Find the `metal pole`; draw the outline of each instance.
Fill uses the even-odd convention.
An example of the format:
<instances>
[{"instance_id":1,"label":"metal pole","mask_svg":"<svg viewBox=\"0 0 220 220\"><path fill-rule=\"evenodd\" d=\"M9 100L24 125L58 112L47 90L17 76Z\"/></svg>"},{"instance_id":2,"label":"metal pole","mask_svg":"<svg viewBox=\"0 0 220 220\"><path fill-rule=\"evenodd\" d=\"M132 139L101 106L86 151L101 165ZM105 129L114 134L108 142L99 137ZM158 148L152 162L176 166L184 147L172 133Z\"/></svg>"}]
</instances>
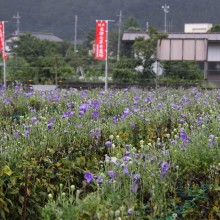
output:
<instances>
[{"instance_id":1,"label":"metal pole","mask_svg":"<svg viewBox=\"0 0 220 220\"><path fill-rule=\"evenodd\" d=\"M108 87L108 22L114 22L114 20L106 20L106 58L105 62L106 60L105 65L105 91L107 91Z\"/></svg>"},{"instance_id":2,"label":"metal pole","mask_svg":"<svg viewBox=\"0 0 220 220\"><path fill-rule=\"evenodd\" d=\"M165 4L166 5L162 6L162 8L164 11L164 31L166 34L167 30L167 14L169 11L170 6L169 6Z\"/></svg>"},{"instance_id":3,"label":"metal pole","mask_svg":"<svg viewBox=\"0 0 220 220\"><path fill-rule=\"evenodd\" d=\"M105 68L105 91L107 91L108 87L108 19L106 22L106 53Z\"/></svg>"},{"instance_id":4,"label":"metal pole","mask_svg":"<svg viewBox=\"0 0 220 220\"><path fill-rule=\"evenodd\" d=\"M6 63L4 55L5 57L5 21L1 22L3 23L3 38L4 40L3 45L3 49L2 53L3 55L3 64L4 68L3 73L4 83L4 87L5 89L7 85L6 84Z\"/></svg>"},{"instance_id":5,"label":"metal pole","mask_svg":"<svg viewBox=\"0 0 220 220\"><path fill-rule=\"evenodd\" d=\"M121 24L122 16L122 12L120 9L119 20L119 26L118 37L118 41L117 56L117 61L119 61L120 57L120 44L121 30Z\"/></svg>"},{"instance_id":6,"label":"metal pole","mask_svg":"<svg viewBox=\"0 0 220 220\"><path fill-rule=\"evenodd\" d=\"M16 31L16 35L19 35L20 33L20 18L21 18L19 14L19 12L17 12L17 15L12 17L12 18L16 19L16 24L17 30Z\"/></svg>"},{"instance_id":7,"label":"metal pole","mask_svg":"<svg viewBox=\"0 0 220 220\"><path fill-rule=\"evenodd\" d=\"M75 31L74 44L74 53L78 52L77 51L76 48L77 34L77 15L75 15Z\"/></svg>"},{"instance_id":8,"label":"metal pole","mask_svg":"<svg viewBox=\"0 0 220 220\"><path fill-rule=\"evenodd\" d=\"M167 31L166 26L167 28L166 19L166 14L167 14L165 10L164 13L164 17L165 15L164 20L164 30L165 34ZM166 8L166 5L165 6Z\"/></svg>"}]
</instances>

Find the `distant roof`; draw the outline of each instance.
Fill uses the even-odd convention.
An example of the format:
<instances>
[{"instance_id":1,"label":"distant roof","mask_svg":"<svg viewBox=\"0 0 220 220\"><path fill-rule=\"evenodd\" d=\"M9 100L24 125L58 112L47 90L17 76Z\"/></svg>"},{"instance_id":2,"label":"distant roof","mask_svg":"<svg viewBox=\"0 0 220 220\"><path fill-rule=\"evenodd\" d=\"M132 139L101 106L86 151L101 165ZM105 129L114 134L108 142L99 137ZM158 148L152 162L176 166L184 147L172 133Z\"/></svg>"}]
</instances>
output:
<instances>
[{"instance_id":1,"label":"distant roof","mask_svg":"<svg viewBox=\"0 0 220 220\"><path fill-rule=\"evenodd\" d=\"M57 42L62 42L64 41L60 38L56 36L52 33L39 33L35 32L30 34L32 34L32 35L41 40L47 40Z\"/></svg>"},{"instance_id":2,"label":"distant roof","mask_svg":"<svg viewBox=\"0 0 220 220\"><path fill-rule=\"evenodd\" d=\"M169 34L168 35L168 39L207 39L209 41L220 41L220 33L171 33Z\"/></svg>"},{"instance_id":3,"label":"distant roof","mask_svg":"<svg viewBox=\"0 0 220 220\"><path fill-rule=\"evenodd\" d=\"M220 33L169 33L168 35L168 39L206 39L210 41L220 41ZM141 33L137 32L138 33L124 33L122 39L124 41L134 41L139 37L144 37L144 39L149 39L149 35L145 33Z\"/></svg>"},{"instance_id":4,"label":"distant roof","mask_svg":"<svg viewBox=\"0 0 220 220\"><path fill-rule=\"evenodd\" d=\"M125 41L136 41L134 40L141 37L145 39L145 40L150 38L148 34L139 32L135 33L136 32L125 32L124 34L123 32L122 40Z\"/></svg>"},{"instance_id":5,"label":"distant roof","mask_svg":"<svg viewBox=\"0 0 220 220\"><path fill-rule=\"evenodd\" d=\"M14 34L9 37L10 38L16 38L20 35L24 35L29 33L37 38L41 40L46 40L54 42L62 42L64 41L60 38L56 36L52 33L35 32L34 32L20 32L19 35Z\"/></svg>"}]
</instances>

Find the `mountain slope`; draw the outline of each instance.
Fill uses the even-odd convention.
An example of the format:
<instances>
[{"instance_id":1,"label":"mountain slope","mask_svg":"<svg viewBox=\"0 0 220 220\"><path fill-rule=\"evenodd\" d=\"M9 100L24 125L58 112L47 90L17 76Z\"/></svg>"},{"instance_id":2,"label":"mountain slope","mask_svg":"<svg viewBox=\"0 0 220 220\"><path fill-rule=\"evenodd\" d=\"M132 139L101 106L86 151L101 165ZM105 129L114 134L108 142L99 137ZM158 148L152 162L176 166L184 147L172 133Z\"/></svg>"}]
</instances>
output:
<instances>
[{"instance_id":1,"label":"mountain slope","mask_svg":"<svg viewBox=\"0 0 220 220\"><path fill-rule=\"evenodd\" d=\"M165 2L165 0L100 0L61 0L63 1L54 0L0 0L0 20L7 20L6 29L7 34L14 32L16 28L16 20L11 17L19 12L21 16L21 20L20 29L23 31L45 31L52 32L64 39L73 40L74 38L74 31L75 15L78 16L77 30L79 38L83 37L87 31L94 28L96 19L112 19L116 21L110 24L111 28L117 28L119 11L122 10L123 17L122 20L125 21L130 16L134 16L139 22L144 31L147 23L161 30L164 28L164 13L161 7ZM166 2L170 6L170 10L167 16L168 29L171 31L184 31L184 23L220 23L219 17L220 5L220 0L168 0Z\"/></svg>"}]
</instances>

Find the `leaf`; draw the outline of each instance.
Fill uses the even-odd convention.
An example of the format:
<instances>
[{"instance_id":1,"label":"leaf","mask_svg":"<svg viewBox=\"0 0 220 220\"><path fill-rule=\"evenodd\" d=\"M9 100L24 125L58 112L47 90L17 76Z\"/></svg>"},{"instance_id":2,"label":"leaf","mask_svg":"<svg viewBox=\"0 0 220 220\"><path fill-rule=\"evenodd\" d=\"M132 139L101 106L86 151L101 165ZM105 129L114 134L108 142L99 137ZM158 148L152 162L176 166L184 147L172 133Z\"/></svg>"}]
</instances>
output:
<instances>
[{"instance_id":1,"label":"leaf","mask_svg":"<svg viewBox=\"0 0 220 220\"><path fill-rule=\"evenodd\" d=\"M16 184L17 177L16 176L12 176L11 178L10 176L10 180L13 186L14 185Z\"/></svg>"},{"instance_id":2,"label":"leaf","mask_svg":"<svg viewBox=\"0 0 220 220\"><path fill-rule=\"evenodd\" d=\"M10 193L10 194L14 195L19 193L19 189L15 188L17 189L12 190Z\"/></svg>"},{"instance_id":3,"label":"leaf","mask_svg":"<svg viewBox=\"0 0 220 220\"><path fill-rule=\"evenodd\" d=\"M55 150L51 148L47 148L48 151L52 154L56 153L55 152Z\"/></svg>"},{"instance_id":4,"label":"leaf","mask_svg":"<svg viewBox=\"0 0 220 220\"><path fill-rule=\"evenodd\" d=\"M55 166L60 167L62 164L62 162L57 162L55 165Z\"/></svg>"},{"instance_id":5,"label":"leaf","mask_svg":"<svg viewBox=\"0 0 220 220\"><path fill-rule=\"evenodd\" d=\"M0 199L0 203L4 204L5 206L6 204L6 203L1 197Z\"/></svg>"},{"instance_id":6,"label":"leaf","mask_svg":"<svg viewBox=\"0 0 220 220\"><path fill-rule=\"evenodd\" d=\"M5 166L4 165L0 171L0 176L4 175L5 174L9 175L7 176L12 176L10 175L14 172L10 169L10 167L6 165Z\"/></svg>"}]
</instances>

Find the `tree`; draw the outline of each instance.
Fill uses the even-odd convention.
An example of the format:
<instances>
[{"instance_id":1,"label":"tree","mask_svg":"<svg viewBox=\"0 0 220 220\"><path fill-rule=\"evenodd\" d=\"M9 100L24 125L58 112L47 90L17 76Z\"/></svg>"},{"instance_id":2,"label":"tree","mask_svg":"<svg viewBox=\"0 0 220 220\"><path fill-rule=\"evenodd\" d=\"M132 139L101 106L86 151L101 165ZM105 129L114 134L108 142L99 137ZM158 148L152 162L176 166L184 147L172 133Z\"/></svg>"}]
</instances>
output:
<instances>
[{"instance_id":1,"label":"tree","mask_svg":"<svg viewBox=\"0 0 220 220\"><path fill-rule=\"evenodd\" d=\"M138 22L135 18L131 16L131 17L128 18L125 22L123 27L124 31L129 32L140 32L141 30L140 26Z\"/></svg>"},{"instance_id":2,"label":"tree","mask_svg":"<svg viewBox=\"0 0 220 220\"><path fill-rule=\"evenodd\" d=\"M139 38L135 40L135 42L133 46L136 58L140 60L142 60L142 64L144 68L143 72L140 74L140 78L143 79L147 79L152 78L152 74L150 69L151 65L156 59L157 43L159 39L168 37L167 36L167 34L158 32L156 28L152 27L150 27L148 32L149 38L150 39Z\"/></svg>"},{"instance_id":3,"label":"tree","mask_svg":"<svg viewBox=\"0 0 220 220\"><path fill-rule=\"evenodd\" d=\"M220 32L220 24L214 24L213 27L207 32Z\"/></svg>"},{"instance_id":4,"label":"tree","mask_svg":"<svg viewBox=\"0 0 220 220\"><path fill-rule=\"evenodd\" d=\"M15 56L16 57L9 58L7 62L7 80L14 81L18 80L19 81L27 81L31 79L32 79L33 75L32 76L33 72L29 64L24 58Z\"/></svg>"},{"instance_id":5,"label":"tree","mask_svg":"<svg viewBox=\"0 0 220 220\"><path fill-rule=\"evenodd\" d=\"M68 42L59 43L53 42L46 40L42 40L38 39L30 34L20 36L20 39L14 43L18 46L14 49L18 59L22 59L22 61L29 65L29 69L31 68L32 71L30 75L35 82L42 83L49 80L55 83L55 75L57 74L60 78L64 78L74 73L74 68L70 66L68 61L66 59L65 61L68 51L73 50L73 45ZM21 69L19 70L24 73L23 76L25 76L25 69ZM25 80L25 77L22 79ZM23 67L24 68L24 64Z\"/></svg>"}]
</instances>

